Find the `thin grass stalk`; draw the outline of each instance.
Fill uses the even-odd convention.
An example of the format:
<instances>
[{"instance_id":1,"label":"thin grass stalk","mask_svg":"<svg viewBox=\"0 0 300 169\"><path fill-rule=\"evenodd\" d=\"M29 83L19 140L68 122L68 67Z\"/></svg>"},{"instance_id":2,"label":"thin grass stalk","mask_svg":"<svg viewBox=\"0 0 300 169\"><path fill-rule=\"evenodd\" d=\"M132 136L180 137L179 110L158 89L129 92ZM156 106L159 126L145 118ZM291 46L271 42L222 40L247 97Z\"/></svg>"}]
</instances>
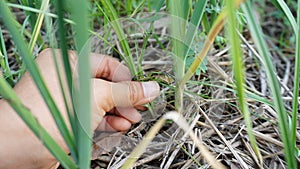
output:
<instances>
[{"instance_id":1,"label":"thin grass stalk","mask_svg":"<svg viewBox=\"0 0 300 169\"><path fill-rule=\"evenodd\" d=\"M186 28L189 10L189 2L185 0L169 0L169 5L171 16L171 25L172 45L173 59L175 66L174 68L176 77L176 84L180 82L184 75L185 67L185 63L184 52L185 48L184 39L186 35ZM176 85L175 100L175 107L176 111L181 112L183 101L183 88L178 85Z\"/></svg>"},{"instance_id":2,"label":"thin grass stalk","mask_svg":"<svg viewBox=\"0 0 300 169\"><path fill-rule=\"evenodd\" d=\"M211 23L213 23L216 19L218 15L219 14L215 11L213 11L211 18ZM218 5L218 4L217 0L210 0L210 3L212 7L216 9L216 8Z\"/></svg>"},{"instance_id":3,"label":"thin grass stalk","mask_svg":"<svg viewBox=\"0 0 300 169\"><path fill-rule=\"evenodd\" d=\"M3 35L2 29L0 27L0 65L3 70L4 74L4 77L8 80L9 80L10 83L13 83L13 79L11 69L10 71L10 66L9 66L7 53L6 49L5 42Z\"/></svg>"},{"instance_id":4,"label":"thin grass stalk","mask_svg":"<svg viewBox=\"0 0 300 169\"><path fill-rule=\"evenodd\" d=\"M202 19L202 16L205 11L206 3L207 5L207 0L203 1L199 1L195 3L195 9L192 14L190 23L189 21L187 32L186 30L185 32L189 10L191 3L185 0L185 5L182 9L181 4L175 1L171 1L170 4L172 19L174 21L170 22L174 25L171 26L172 31L172 35L175 39L173 41L173 51L175 59L176 69L175 67L177 83L179 84L183 77L184 76L186 59L191 46L199 26ZM176 90L175 103L175 107L178 112L181 112L183 101L183 93L184 87L177 84ZM180 26L175 26L179 24Z\"/></svg>"},{"instance_id":5,"label":"thin grass stalk","mask_svg":"<svg viewBox=\"0 0 300 169\"><path fill-rule=\"evenodd\" d=\"M67 169L72 169L76 168L76 164L74 162L55 141L49 134L40 124L37 120L32 114L27 107L23 105L21 101L7 82L0 75L0 93L7 101L10 105L26 124L37 137L38 139L42 141L42 142L54 157Z\"/></svg>"},{"instance_id":6,"label":"thin grass stalk","mask_svg":"<svg viewBox=\"0 0 300 169\"><path fill-rule=\"evenodd\" d=\"M300 1L298 0L297 20L297 24L298 28L296 34L296 51L295 58L294 81L293 97L292 106L292 126L291 130L292 134L291 139L292 137L292 142L295 146L296 144L296 138L297 126L298 108L299 89L299 85L300 67L300 27Z\"/></svg>"},{"instance_id":7,"label":"thin grass stalk","mask_svg":"<svg viewBox=\"0 0 300 169\"><path fill-rule=\"evenodd\" d=\"M237 94L238 96L239 106L244 118L247 129L247 131L251 146L253 149L258 158L260 163L260 167L262 168L263 164L263 160L258 146L254 135L252 131L253 127L252 126L252 122L251 117L246 99L245 88L244 89L245 81L245 71L242 52L240 47L241 43L238 34L236 30L237 23L236 14L236 10L234 6L234 2L231 0L227 0L228 19L229 21L227 29L228 37L231 47L230 51L232 60L233 62L233 70L236 86Z\"/></svg>"},{"instance_id":8,"label":"thin grass stalk","mask_svg":"<svg viewBox=\"0 0 300 169\"><path fill-rule=\"evenodd\" d=\"M219 15L216 20L211 29L210 30L209 34L208 34L201 51L196 55L196 57L186 73L182 79L179 85L183 87L186 83L194 74L208 52L210 48L213 43L215 38L223 27L225 22L224 23L224 19L228 16L227 10L223 10ZM239 6L244 0L235 0L235 7Z\"/></svg>"},{"instance_id":9,"label":"thin grass stalk","mask_svg":"<svg viewBox=\"0 0 300 169\"><path fill-rule=\"evenodd\" d=\"M5 60L6 56L4 56L1 50L1 47L0 50L0 65L2 70L3 68L4 73L7 68L7 63L6 65ZM1 30L0 28L0 33L2 33ZM0 41L1 43L1 38Z\"/></svg>"},{"instance_id":10,"label":"thin grass stalk","mask_svg":"<svg viewBox=\"0 0 300 169\"><path fill-rule=\"evenodd\" d=\"M146 35L144 39L144 41L142 47L142 51L138 59L138 67L137 72L138 70L138 77L140 74L141 76L143 71L142 66L142 62L144 58L145 50L148 42L148 38L149 39L151 35L154 36L154 37L159 45L162 46L163 46L156 36L155 31L153 31L154 27L154 24L155 20L152 20L149 27L146 31L144 31ZM156 7L154 17L153 15L154 19L158 15L161 8L162 7L165 0L159 0L159 2L158 2ZM154 35L151 34L154 33ZM132 18L132 15L131 16Z\"/></svg>"},{"instance_id":11,"label":"thin grass stalk","mask_svg":"<svg viewBox=\"0 0 300 169\"><path fill-rule=\"evenodd\" d=\"M0 0L0 7L1 5L0 15L4 18L5 18L3 21L5 25L10 32L15 43L20 53L23 57L24 62L28 69L34 81L42 96L52 115L65 141L69 147L70 151L75 148L74 143L74 139L71 134L61 114L50 93L44 81L34 60L32 55L29 50L29 48L23 36L20 34L18 29L15 23L16 22L11 12L7 6L4 0Z\"/></svg>"},{"instance_id":12,"label":"thin grass stalk","mask_svg":"<svg viewBox=\"0 0 300 169\"><path fill-rule=\"evenodd\" d=\"M64 17L64 13L65 7L63 1L59 0L56 0L54 4L58 17L58 36L60 40L60 44L59 45L63 59L64 67L66 75L66 79L68 84L69 92L72 99L72 92L73 84L72 73L69 58L69 56L67 44L68 44L67 39L67 31L65 27ZM74 121L73 118L69 118L70 122ZM76 130L73 128L71 129L75 130L72 132L76 133ZM72 123L71 124L72 126Z\"/></svg>"},{"instance_id":13,"label":"thin grass stalk","mask_svg":"<svg viewBox=\"0 0 300 169\"><path fill-rule=\"evenodd\" d=\"M226 90L226 91L231 92L234 94L236 94L235 86L233 84L227 83L225 84L230 87L224 87L219 85L215 85L207 83L200 82L198 81L194 81L190 80L189 83L190 84L204 85L206 86L215 87ZM260 102L267 105L271 107L273 106L272 102L265 98L247 90L246 91L246 95L247 99L252 100L250 101L255 101ZM185 91L186 92L191 95L194 96L199 96L203 97L203 95L201 94L196 94L191 92ZM217 100L219 99L214 99Z\"/></svg>"},{"instance_id":14,"label":"thin grass stalk","mask_svg":"<svg viewBox=\"0 0 300 169\"><path fill-rule=\"evenodd\" d=\"M135 148L131 153L125 162L121 169L128 169L132 167L132 166L135 162L142 154L153 139L158 132L163 126L165 122L167 119L172 120L182 129L186 132L188 133L192 140L193 140L205 159L212 167L212 168L219 169L224 169L226 168L223 164L216 160L214 156L211 153L201 142L190 129L189 125L188 124L184 119L184 118L180 113L176 112L168 112L154 124L154 125L148 132L144 137L143 139Z\"/></svg>"},{"instance_id":15,"label":"thin grass stalk","mask_svg":"<svg viewBox=\"0 0 300 169\"><path fill-rule=\"evenodd\" d=\"M130 50L130 47L127 40L124 32L120 23L118 19L117 13L110 1L102 0L101 1L101 2L104 7L104 9L105 13L103 13L107 19L109 19L110 23L109 21L110 24L113 28L116 33L121 45L122 49L124 52L124 56L121 56L124 61L125 61L127 66L129 67L130 71L133 76L136 76L138 72L137 72L133 58L132 54Z\"/></svg>"},{"instance_id":16,"label":"thin grass stalk","mask_svg":"<svg viewBox=\"0 0 300 169\"><path fill-rule=\"evenodd\" d=\"M121 168L122 169L130 169L132 166L141 155L142 155L146 148L148 146L155 136L159 131L164 124L166 120L165 118L160 118L151 128L144 137L143 139L130 154L125 162Z\"/></svg>"},{"instance_id":17,"label":"thin grass stalk","mask_svg":"<svg viewBox=\"0 0 300 169\"><path fill-rule=\"evenodd\" d=\"M147 50L145 50L147 46L148 42L149 39L151 34L149 33L151 32L145 31L145 35L142 47L141 49L142 49L140 54L138 58L138 63L137 67L139 68L137 68L138 74L138 78L141 75L143 75L143 72L142 63L144 59L145 51ZM154 25L151 23L150 27L151 27Z\"/></svg>"},{"instance_id":18,"label":"thin grass stalk","mask_svg":"<svg viewBox=\"0 0 300 169\"><path fill-rule=\"evenodd\" d=\"M25 11L29 11L35 13L44 13L45 16L48 16L54 18L58 18L58 16L57 15L46 11L42 11L39 9L37 9L21 5L12 3L7 3L8 6L14 8L21 9ZM69 19L63 18L63 20L67 23L74 24L74 22ZM28 36L27 34L25 35ZM26 32L28 33L30 32Z\"/></svg>"},{"instance_id":19,"label":"thin grass stalk","mask_svg":"<svg viewBox=\"0 0 300 169\"><path fill-rule=\"evenodd\" d=\"M184 39L183 50L183 57L184 63L183 61L184 70L182 71L185 71L185 66L187 56L188 58L188 53L190 49L191 51L191 45L198 30L198 28L202 19L202 17L205 11L205 8L207 4L207 0L203 0L205 1L199 1L195 3L195 8L192 14ZM184 75L181 75L183 76L179 79L178 80L177 90L176 90L178 94L176 98L177 99L179 99L177 104L181 104L179 105L178 106L178 111L181 112L181 108L183 105L182 106L183 94L184 86L181 86L180 83Z\"/></svg>"},{"instance_id":20,"label":"thin grass stalk","mask_svg":"<svg viewBox=\"0 0 300 169\"><path fill-rule=\"evenodd\" d=\"M265 42L262 35L263 35L261 28L255 20L255 18L253 14L253 10L252 5L250 1L246 1L242 6L242 8L245 14L252 37L259 52L262 58L262 62L265 67L269 84L271 89L272 95L273 97L274 107L278 115L279 126L281 134L281 138L284 144L285 157L287 164L288 168L293 168L291 169L297 168L297 163L295 157L294 145L290 136L290 130L288 120L288 115L284 106L280 91L280 87L279 83L275 74L275 69L272 63L271 59L271 55Z\"/></svg>"},{"instance_id":21,"label":"thin grass stalk","mask_svg":"<svg viewBox=\"0 0 300 169\"><path fill-rule=\"evenodd\" d=\"M61 91L64 93L63 95L68 92L71 98L73 98L73 84L72 73L69 58L69 56L67 44L68 43L66 38L67 36L64 19L65 4L64 1L59 0L55 0L57 1L54 1L54 6L58 16L57 23L58 21L58 36L60 40L59 46L63 62L66 79L68 87L68 91ZM77 141L75 138L77 138L77 126L75 122L76 114L69 109L68 108L69 106L66 106L66 110L68 114L68 119L70 123L74 139L73 147L70 148L71 145L67 144L71 153L71 155L76 162L77 163L78 162L78 158ZM73 102L71 102L73 109L74 111L74 106ZM54 52L54 57L56 57L55 54ZM65 104L69 105L69 103Z\"/></svg>"},{"instance_id":22,"label":"thin grass stalk","mask_svg":"<svg viewBox=\"0 0 300 169\"><path fill-rule=\"evenodd\" d=\"M138 12L139 11L140 11L146 2L148 0L143 0L143 1L139 3L139 4L136 8L132 13L130 16L130 18L133 18Z\"/></svg>"},{"instance_id":23,"label":"thin grass stalk","mask_svg":"<svg viewBox=\"0 0 300 169\"><path fill-rule=\"evenodd\" d=\"M287 5L283 0L276 0L282 10L288 19L288 20L290 23L295 33L296 35L298 31L298 26L296 21L290 9Z\"/></svg>"},{"instance_id":24,"label":"thin grass stalk","mask_svg":"<svg viewBox=\"0 0 300 169\"><path fill-rule=\"evenodd\" d=\"M127 15L131 15L129 14L131 13L133 9L132 10L133 3L132 5L132 0L127 0L126 3L126 9Z\"/></svg>"},{"instance_id":25,"label":"thin grass stalk","mask_svg":"<svg viewBox=\"0 0 300 169\"><path fill-rule=\"evenodd\" d=\"M14 22L13 23L26 37L31 38L31 34L28 30L24 28L25 26L26 25L21 26L23 25L19 25L21 24L16 20L15 19L10 22ZM26 23L26 18L23 23L23 24Z\"/></svg>"},{"instance_id":26,"label":"thin grass stalk","mask_svg":"<svg viewBox=\"0 0 300 169\"><path fill-rule=\"evenodd\" d=\"M37 14L31 11L24 10L25 14L26 14L26 18L32 30L33 30L36 25L37 19ZM31 0L19 0L20 4L20 6L22 6L30 8L37 8L41 6L41 1ZM39 44L43 44L43 40L40 33L39 35L38 33L37 39L37 43ZM23 24L25 23L24 21Z\"/></svg>"},{"instance_id":27,"label":"thin grass stalk","mask_svg":"<svg viewBox=\"0 0 300 169\"><path fill-rule=\"evenodd\" d=\"M188 25L188 29L187 29L185 38L184 39L185 48L184 51L184 55L183 53L185 60L187 56L190 49L191 49L191 45L198 30L198 28L201 22L203 14L204 14L205 10L208 0L202 0L204 1L199 1L195 3L195 8L193 11L190 21Z\"/></svg>"},{"instance_id":28,"label":"thin grass stalk","mask_svg":"<svg viewBox=\"0 0 300 169\"><path fill-rule=\"evenodd\" d=\"M48 9L49 1L50 0L44 0L42 3L41 7L41 11L43 12L39 13L35 26L33 30L32 36L29 43L29 48L30 52L33 52L34 46L36 42L38 37L40 34L41 27L44 19L45 14L44 14L47 9Z\"/></svg>"},{"instance_id":29,"label":"thin grass stalk","mask_svg":"<svg viewBox=\"0 0 300 169\"><path fill-rule=\"evenodd\" d=\"M206 13L205 12L203 17L202 24L203 30L207 35L209 33L210 29L210 24L208 20L208 17Z\"/></svg>"},{"instance_id":30,"label":"thin grass stalk","mask_svg":"<svg viewBox=\"0 0 300 169\"><path fill-rule=\"evenodd\" d=\"M24 22L23 22L21 26L20 24L22 34L25 33L23 32L27 30L26 27L28 24L29 20L29 16L27 16L26 18L25 16ZM15 22L19 24L19 22L17 21ZM30 36L31 38L31 33Z\"/></svg>"},{"instance_id":31,"label":"thin grass stalk","mask_svg":"<svg viewBox=\"0 0 300 169\"><path fill-rule=\"evenodd\" d=\"M36 24L37 19L36 14L29 11L25 11L26 15L29 16L29 23L32 29L33 27L34 29L34 27ZM19 3L24 6L28 6L34 8L34 0L19 0Z\"/></svg>"},{"instance_id":32,"label":"thin grass stalk","mask_svg":"<svg viewBox=\"0 0 300 169\"><path fill-rule=\"evenodd\" d=\"M68 115L69 120L72 129L73 135L76 135L76 133L74 133L74 129L72 127L74 127L74 114L73 116L74 109L70 100L71 98L69 92L68 94L69 89L67 85L67 87L64 85L65 79L63 79L63 78L65 74L64 70L60 70L63 68L60 68L59 64L59 60L62 58L57 56L57 52L56 50L57 46L55 43L54 36L55 38L55 33L53 30L53 26L50 17L45 17L45 20L47 32L47 37L49 38L49 42L52 53L54 59L56 72L57 72L59 84L61 89L66 111ZM77 158L77 154L78 154L77 150L72 150L71 153L71 155L76 162L78 161Z\"/></svg>"},{"instance_id":33,"label":"thin grass stalk","mask_svg":"<svg viewBox=\"0 0 300 169\"><path fill-rule=\"evenodd\" d=\"M81 0L76 1L72 1L71 6L71 17L75 24L73 26L75 33L75 40L76 46L78 53L78 74L79 90L77 91L75 90L76 99L78 102L78 106L75 113L77 118L75 118L77 125L77 130L78 134L76 135L78 154L78 165L80 169L85 169L90 168L91 150L92 139L91 118L91 87L90 80L91 76L90 67L90 61L89 56L91 49L88 32L89 28L89 13L90 5L89 1Z\"/></svg>"},{"instance_id":34,"label":"thin grass stalk","mask_svg":"<svg viewBox=\"0 0 300 169\"><path fill-rule=\"evenodd\" d=\"M98 38L102 41L103 41L104 46L105 45L109 45L108 46L112 47L112 49L116 52L121 55L121 53L116 49L117 48L113 46L115 45L111 43L106 40L108 38L106 37L100 36L99 33L89 30L89 33L94 36Z\"/></svg>"}]
</instances>

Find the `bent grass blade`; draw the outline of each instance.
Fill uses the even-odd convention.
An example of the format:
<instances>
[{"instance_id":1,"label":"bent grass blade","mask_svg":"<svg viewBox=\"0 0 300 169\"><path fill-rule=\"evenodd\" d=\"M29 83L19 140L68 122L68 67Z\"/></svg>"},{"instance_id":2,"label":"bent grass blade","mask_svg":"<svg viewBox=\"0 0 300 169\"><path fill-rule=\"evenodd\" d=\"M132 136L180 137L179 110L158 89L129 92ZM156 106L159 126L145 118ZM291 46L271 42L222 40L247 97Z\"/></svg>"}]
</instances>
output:
<instances>
[{"instance_id":1,"label":"bent grass blade","mask_svg":"<svg viewBox=\"0 0 300 169\"><path fill-rule=\"evenodd\" d=\"M223 10L219 15L217 18L210 31L205 42L204 43L202 50L197 54L195 59L184 76L180 83L180 86L184 86L188 80L192 77L208 52L210 48L213 43L215 38L220 31L223 27L225 23L225 19L228 15L227 10ZM244 0L235 0L235 7L239 6Z\"/></svg>"},{"instance_id":2,"label":"bent grass blade","mask_svg":"<svg viewBox=\"0 0 300 169\"><path fill-rule=\"evenodd\" d=\"M212 154L207 148L207 147L203 145L199 139L195 136L194 132L190 131L190 128L188 124L184 119L183 121L184 118L180 113L176 112L167 112L163 117L158 120L150 130L144 137L143 139L136 147L129 156L125 162L121 169L130 169L131 167L134 163L141 155L145 150L150 143L158 132L163 126L165 123L166 119L172 120L182 129L187 133L188 133L192 140L193 140L205 159L213 167L211 168L220 169L224 169L226 168L223 164L216 160L214 156Z\"/></svg>"}]
</instances>

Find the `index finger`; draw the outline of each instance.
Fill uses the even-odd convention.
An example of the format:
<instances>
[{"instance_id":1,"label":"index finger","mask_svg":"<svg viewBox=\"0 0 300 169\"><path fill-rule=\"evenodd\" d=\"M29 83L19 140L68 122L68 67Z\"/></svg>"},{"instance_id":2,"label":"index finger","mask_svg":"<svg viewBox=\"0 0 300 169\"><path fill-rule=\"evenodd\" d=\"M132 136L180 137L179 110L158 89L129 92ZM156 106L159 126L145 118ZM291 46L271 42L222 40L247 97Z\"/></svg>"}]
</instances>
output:
<instances>
[{"instance_id":1,"label":"index finger","mask_svg":"<svg viewBox=\"0 0 300 169\"><path fill-rule=\"evenodd\" d=\"M117 60L109 56L93 53L90 54L90 59L91 67L92 77L98 78L102 78L113 82L128 81L130 81L132 78L130 71L128 68Z\"/></svg>"}]
</instances>

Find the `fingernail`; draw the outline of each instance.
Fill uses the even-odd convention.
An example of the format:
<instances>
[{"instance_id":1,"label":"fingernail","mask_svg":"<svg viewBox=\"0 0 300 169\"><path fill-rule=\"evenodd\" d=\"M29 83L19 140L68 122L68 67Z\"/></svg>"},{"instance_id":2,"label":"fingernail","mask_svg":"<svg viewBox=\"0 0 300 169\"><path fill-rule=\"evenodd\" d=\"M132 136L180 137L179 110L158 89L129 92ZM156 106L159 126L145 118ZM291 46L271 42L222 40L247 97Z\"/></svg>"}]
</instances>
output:
<instances>
[{"instance_id":1,"label":"fingernail","mask_svg":"<svg viewBox=\"0 0 300 169\"><path fill-rule=\"evenodd\" d=\"M160 91L158 83L153 81L149 81L151 82L142 82L142 85L144 93L145 98L150 98L157 97L159 95Z\"/></svg>"}]
</instances>

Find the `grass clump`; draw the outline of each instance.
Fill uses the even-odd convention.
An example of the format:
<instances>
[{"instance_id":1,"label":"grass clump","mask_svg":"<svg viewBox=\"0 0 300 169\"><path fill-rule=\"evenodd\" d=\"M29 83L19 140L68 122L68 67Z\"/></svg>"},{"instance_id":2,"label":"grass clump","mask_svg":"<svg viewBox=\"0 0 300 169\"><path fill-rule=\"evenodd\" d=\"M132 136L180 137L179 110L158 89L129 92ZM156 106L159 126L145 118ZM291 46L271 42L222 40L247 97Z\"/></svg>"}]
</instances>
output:
<instances>
[{"instance_id":1,"label":"grass clump","mask_svg":"<svg viewBox=\"0 0 300 169\"><path fill-rule=\"evenodd\" d=\"M107 166L122 166L129 169L132 165L147 168L154 160L156 167L166 168L173 167L200 167L207 168L211 166L215 168L237 166L244 168L267 168L272 165L281 165L288 168L297 168L298 139L297 134L299 103L299 30L299 11L297 11L297 20L293 15L294 11L282 0L270 1L276 5L271 8L287 20L295 37L295 52L285 53L286 43L290 43L274 37L270 40L262 31L269 32L266 27L260 28L264 21L259 22L255 19L254 2L246 0L225 1L207 0L202 1L178 0L163 1L129 0L124 3L117 1L80 1L76 2L66 1L32 1L8 2L0 0L1 9L0 14L6 27L0 27L0 64L4 75L0 79L0 92L3 98L14 100L19 104L11 104L24 120L65 168L89 168L92 149L90 122L89 92L89 66L88 53L96 48L100 48L103 53L119 57L129 68L135 80L141 81L156 80L161 84L162 96L148 106L153 115L150 117L143 113L144 121L136 125L121 138L129 139L135 144L140 143L135 150L126 151L122 154L115 151ZM70 150L72 158L68 157L36 122L32 116L20 103L11 88L26 69L30 72L51 111ZM64 70L69 87L64 92L71 130L68 130L41 77L34 61L35 54L48 46L61 48L64 64ZM76 49L79 54L79 87L73 95L73 84L68 56L68 49ZM25 18L22 23L18 23L9 11L9 6L24 11ZM5 33L6 29L11 33L15 46L10 47ZM294 66L292 75L283 70L289 65L282 64L282 60ZM67 102L69 92L73 98L79 98L79 105ZM293 77L285 83L277 80L284 76ZM10 63L11 58L20 65L14 69ZM97 166L101 155L98 156L91 166ZM271 42L278 46L276 50L270 50ZM98 43L91 42L91 36L96 37ZM153 150L157 143L165 146ZM123 151L124 143L117 148ZM130 154L128 160L124 163L125 157ZM200 133L201 137L196 137L194 133ZM283 149L285 155L279 155ZM36 133L41 130L43 135ZM78 110L77 115L72 112ZM102 33L97 32L100 28ZM11 52L13 47L13 57Z\"/></svg>"}]
</instances>

